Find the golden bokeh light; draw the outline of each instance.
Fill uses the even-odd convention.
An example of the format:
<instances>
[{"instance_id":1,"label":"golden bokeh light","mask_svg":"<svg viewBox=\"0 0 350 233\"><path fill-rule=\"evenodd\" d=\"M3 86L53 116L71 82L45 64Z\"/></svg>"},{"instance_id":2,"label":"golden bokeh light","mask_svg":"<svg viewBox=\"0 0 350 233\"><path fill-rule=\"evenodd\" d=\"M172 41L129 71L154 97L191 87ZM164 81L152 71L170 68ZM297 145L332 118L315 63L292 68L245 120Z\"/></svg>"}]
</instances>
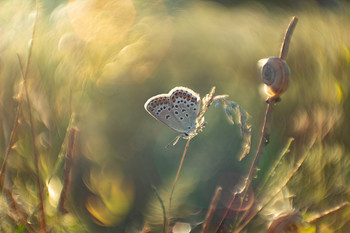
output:
<instances>
[{"instance_id":1,"label":"golden bokeh light","mask_svg":"<svg viewBox=\"0 0 350 233\"><path fill-rule=\"evenodd\" d=\"M123 40L134 22L136 14L136 10L132 1L130 0L119 0L115 1L111 0L91 0L87 1L79 0L74 1L70 1L67 7L71 23L77 35L82 39L88 42L96 42L102 44L117 44Z\"/></svg>"},{"instance_id":2,"label":"golden bokeh light","mask_svg":"<svg viewBox=\"0 0 350 233\"><path fill-rule=\"evenodd\" d=\"M85 183L90 190L94 195L89 195L86 201L85 206L92 218L97 224L105 226L112 226L117 224L125 218L130 209L133 202L134 195L134 191L133 184L128 179L124 178L122 174L118 172L106 171L100 171L94 168L90 173L89 178L85 178Z\"/></svg>"},{"instance_id":3,"label":"golden bokeh light","mask_svg":"<svg viewBox=\"0 0 350 233\"><path fill-rule=\"evenodd\" d=\"M47 181L47 188L49 196L49 202L53 207L57 207L59 200L61 191L63 186L61 180L56 176L53 177Z\"/></svg>"}]
</instances>

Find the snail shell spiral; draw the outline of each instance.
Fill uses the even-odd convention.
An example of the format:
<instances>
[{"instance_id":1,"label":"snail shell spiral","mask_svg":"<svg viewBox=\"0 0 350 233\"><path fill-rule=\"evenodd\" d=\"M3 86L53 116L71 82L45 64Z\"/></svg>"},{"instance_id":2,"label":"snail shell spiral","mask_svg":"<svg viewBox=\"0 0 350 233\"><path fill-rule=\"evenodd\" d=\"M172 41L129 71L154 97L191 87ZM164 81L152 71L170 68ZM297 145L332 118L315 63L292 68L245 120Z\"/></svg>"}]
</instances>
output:
<instances>
[{"instance_id":1,"label":"snail shell spiral","mask_svg":"<svg viewBox=\"0 0 350 233\"><path fill-rule=\"evenodd\" d=\"M260 60L259 63L260 68L261 66L261 78L265 85L265 93L270 97L278 97L284 93L287 89L289 85L290 73L289 67L285 61L277 57L271 57L269 58Z\"/></svg>"}]
</instances>

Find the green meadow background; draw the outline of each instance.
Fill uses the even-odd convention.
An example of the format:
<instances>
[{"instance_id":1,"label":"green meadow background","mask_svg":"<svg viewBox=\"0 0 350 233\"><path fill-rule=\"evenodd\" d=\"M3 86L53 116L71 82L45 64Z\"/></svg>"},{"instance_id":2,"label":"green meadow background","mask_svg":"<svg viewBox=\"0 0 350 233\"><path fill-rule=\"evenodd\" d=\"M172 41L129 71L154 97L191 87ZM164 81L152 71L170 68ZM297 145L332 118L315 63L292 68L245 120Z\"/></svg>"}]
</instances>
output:
<instances>
[{"instance_id":1,"label":"green meadow background","mask_svg":"<svg viewBox=\"0 0 350 233\"><path fill-rule=\"evenodd\" d=\"M286 28L293 16L297 16L299 20L293 35L287 59L291 72L291 80L289 88L275 108L271 121L269 142L259 163L259 169L253 182L253 194L248 197L259 206L271 201L241 232L265 232L276 214L299 210L302 218L297 225L299 232L350 232L350 207L346 206L315 221L313 218L350 201L350 5L345 1L227 1L112 0L38 1L37 21L35 1L1 0L0 55L0 162L4 164L6 151L16 122L16 110L19 105L19 119L4 173L4 189L9 190L26 222L20 222L21 216L14 209L8 193L3 190L0 202L0 232L39 232L37 183L33 147L38 151L40 178L43 188L44 209L48 232L150 232L161 232L163 221L161 204L151 187L155 186L166 207L171 189L186 141L182 139L174 146L164 148L179 134L152 117L144 110L144 103L152 96L168 92L176 86L188 87L203 96L215 85L217 94L226 94L248 112L251 126L251 152L239 162L242 140L239 124L230 125L221 106L211 106L205 115L207 124L203 131L191 141L174 194L172 208L173 223L185 223L186 229L173 232L200 232L211 199L217 186L223 186L223 193L212 222L211 233L219 222L235 187L247 174L258 144L266 107L257 65L258 60L271 56L278 56ZM68 133L73 127L78 130L75 144L70 187L66 206L68 214L58 215L57 209L63 182ZM32 51L26 83L31 109L28 108L21 71L25 69L31 43ZM280 161L275 171L271 170L290 141L289 150ZM234 216L226 221L226 232L233 232ZM32 137L29 110L33 117L35 144ZM272 194L282 188L278 197ZM34 39L31 34L36 21ZM299 169L295 169L300 161L304 161Z\"/></svg>"}]
</instances>

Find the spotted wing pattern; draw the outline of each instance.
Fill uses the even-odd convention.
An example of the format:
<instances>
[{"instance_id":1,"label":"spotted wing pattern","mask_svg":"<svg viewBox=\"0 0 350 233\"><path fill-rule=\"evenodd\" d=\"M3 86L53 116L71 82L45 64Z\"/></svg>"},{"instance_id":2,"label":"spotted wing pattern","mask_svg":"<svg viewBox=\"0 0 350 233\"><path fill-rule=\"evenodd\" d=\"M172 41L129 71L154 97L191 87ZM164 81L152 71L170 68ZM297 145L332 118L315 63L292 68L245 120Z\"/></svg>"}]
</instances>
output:
<instances>
[{"instance_id":1,"label":"spotted wing pattern","mask_svg":"<svg viewBox=\"0 0 350 233\"><path fill-rule=\"evenodd\" d=\"M183 128L186 129L186 134L196 129L197 125L196 119L198 115L200 108L200 95L191 90L185 87L176 87L169 92L171 105L175 116L181 123Z\"/></svg>"},{"instance_id":2,"label":"spotted wing pattern","mask_svg":"<svg viewBox=\"0 0 350 233\"><path fill-rule=\"evenodd\" d=\"M179 132L183 133L188 134L196 129L197 125L196 119L200 109L200 96L193 91L185 87L176 87L167 94L162 94L152 97L146 102L144 106L147 112L149 112L153 117L162 122L171 128Z\"/></svg>"}]
</instances>

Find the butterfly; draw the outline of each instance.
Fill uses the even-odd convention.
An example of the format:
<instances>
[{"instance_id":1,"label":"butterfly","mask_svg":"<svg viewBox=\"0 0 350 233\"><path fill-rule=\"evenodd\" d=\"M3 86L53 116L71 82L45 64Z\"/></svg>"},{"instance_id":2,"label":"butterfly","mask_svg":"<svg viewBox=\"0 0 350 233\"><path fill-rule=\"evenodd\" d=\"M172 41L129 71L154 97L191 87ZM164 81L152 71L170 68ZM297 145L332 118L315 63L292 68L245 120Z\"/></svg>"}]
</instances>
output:
<instances>
[{"instance_id":1,"label":"butterfly","mask_svg":"<svg viewBox=\"0 0 350 233\"><path fill-rule=\"evenodd\" d=\"M154 96L147 100L144 106L147 112L151 115L156 119L160 121L169 127L181 133L185 139L187 139L197 135L198 131L204 126L204 117L197 118L199 117L201 111L200 106L201 102L200 95L192 90L188 88L184 87L175 87L167 94L162 94Z\"/></svg>"}]
</instances>

